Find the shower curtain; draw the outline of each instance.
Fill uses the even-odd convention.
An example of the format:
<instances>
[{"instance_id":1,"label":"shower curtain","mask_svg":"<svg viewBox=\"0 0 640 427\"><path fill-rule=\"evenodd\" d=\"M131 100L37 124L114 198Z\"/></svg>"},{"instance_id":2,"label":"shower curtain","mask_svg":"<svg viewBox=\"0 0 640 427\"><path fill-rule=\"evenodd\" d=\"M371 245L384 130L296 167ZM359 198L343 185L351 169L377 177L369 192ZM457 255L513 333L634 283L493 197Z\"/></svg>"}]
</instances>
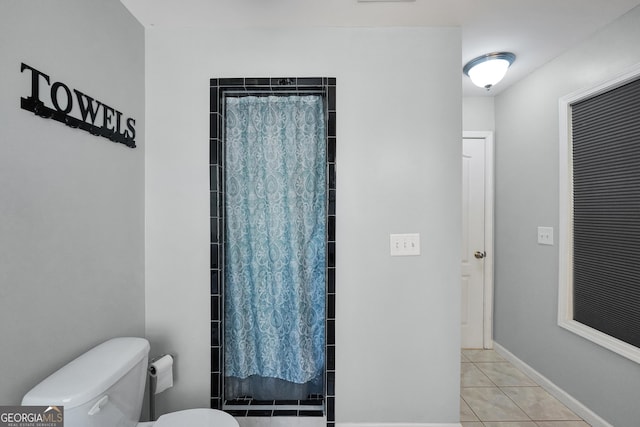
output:
<instances>
[{"instance_id":1,"label":"shower curtain","mask_svg":"<svg viewBox=\"0 0 640 427\"><path fill-rule=\"evenodd\" d=\"M324 348L326 234L326 160L324 110L322 96L250 96L226 99L225 156L226 241L225 252L225 399L247 396L262 400L283 399L304 399L310 394L323 392Z\"/></svg>"}]
</instances>

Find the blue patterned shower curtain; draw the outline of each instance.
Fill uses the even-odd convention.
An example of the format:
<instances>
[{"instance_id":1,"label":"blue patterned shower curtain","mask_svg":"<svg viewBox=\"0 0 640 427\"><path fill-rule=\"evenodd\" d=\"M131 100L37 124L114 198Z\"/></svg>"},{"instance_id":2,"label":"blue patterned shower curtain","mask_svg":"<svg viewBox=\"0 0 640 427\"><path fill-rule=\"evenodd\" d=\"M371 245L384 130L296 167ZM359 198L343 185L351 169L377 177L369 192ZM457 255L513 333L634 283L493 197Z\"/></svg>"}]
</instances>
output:
<instances>
[{"instance_id":1,"label":"blue patterned shower curtain","mask_svg":"<svg viewBox=\"0 0 640 427\"><path fill-rule=\"evenodd\" d=\"M228 391L235 387L233 394L248 395L261 399L306 398L293 396L265 396L272 393L254 388L269 384L282 392L288 382L294 386L320 382L324 371L324 362L326 190L326 161L324 111L322 96L251 96L226 99L225 158L226 239L225 264L225 374Z\"/></svg>"}]
</instances>

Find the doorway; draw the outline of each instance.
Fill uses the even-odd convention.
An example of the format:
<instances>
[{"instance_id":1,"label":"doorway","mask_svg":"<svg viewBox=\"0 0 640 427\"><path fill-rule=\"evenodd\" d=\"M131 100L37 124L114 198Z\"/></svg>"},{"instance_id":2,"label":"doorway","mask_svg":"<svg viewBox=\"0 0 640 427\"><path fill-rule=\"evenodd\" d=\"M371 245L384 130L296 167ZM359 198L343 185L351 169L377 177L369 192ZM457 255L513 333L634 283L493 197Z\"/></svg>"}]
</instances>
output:
<instances>
[{"instance_id":1,"label":"doorway","mask_svg":"<svg viewBox=\"0 0 640 427\"><path fill-rule=\"evenodd\" d=\"M462 225L461 266L461 348L493 348L493 268L494 262L493 239L493 132L463 132L462 172Z\"/></svg>"}]
</instances>

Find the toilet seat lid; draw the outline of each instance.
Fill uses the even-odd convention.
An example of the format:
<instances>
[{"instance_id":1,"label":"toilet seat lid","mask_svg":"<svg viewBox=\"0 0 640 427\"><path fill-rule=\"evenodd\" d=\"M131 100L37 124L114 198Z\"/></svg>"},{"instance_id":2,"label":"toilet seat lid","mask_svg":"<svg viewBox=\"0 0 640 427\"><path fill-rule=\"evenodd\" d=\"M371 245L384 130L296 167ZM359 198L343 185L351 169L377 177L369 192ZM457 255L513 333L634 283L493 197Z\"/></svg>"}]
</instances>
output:
<instances>
[{"instance_id":1,"label":"toilet seat lid","mask_svg":"<svg viewBox=\"0 0 640 427\"><path fill-rule=\"evenodd\" d=\"M183 427L187 426L198 427L238 427L237 421L230 415L222 411L202 408L203 409L192 409L173 412L160 416L153 427Z\"/></svg>"}]
</instances>

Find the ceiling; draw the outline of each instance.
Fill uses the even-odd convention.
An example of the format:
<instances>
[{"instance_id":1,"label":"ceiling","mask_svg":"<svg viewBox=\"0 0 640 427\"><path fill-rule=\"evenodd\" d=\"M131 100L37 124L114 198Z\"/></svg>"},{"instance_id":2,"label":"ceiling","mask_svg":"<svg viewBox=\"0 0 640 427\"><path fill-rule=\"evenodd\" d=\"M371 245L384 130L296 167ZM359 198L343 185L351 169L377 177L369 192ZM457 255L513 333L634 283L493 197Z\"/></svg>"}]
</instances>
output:
<instances>
[{"instance_id":1,"label":"ceiling","mask_svg":"<svg viewBox=\"0 0 640 427\"><path fill-rule=\"evenodd\" d=\"M462 48L461 67L476 56L496 51L510 51L516 54L517 58L504 80L488 92L471 84L467 77L461 75L464 96L490 96L498 93L636 6L640 4L640 0L428 0L359 2L355 0L120 0L146 28L214 27L273 27L336 26L364 27L389 26L460 26L462 30Z\"/></svg>"}]
</instances>

